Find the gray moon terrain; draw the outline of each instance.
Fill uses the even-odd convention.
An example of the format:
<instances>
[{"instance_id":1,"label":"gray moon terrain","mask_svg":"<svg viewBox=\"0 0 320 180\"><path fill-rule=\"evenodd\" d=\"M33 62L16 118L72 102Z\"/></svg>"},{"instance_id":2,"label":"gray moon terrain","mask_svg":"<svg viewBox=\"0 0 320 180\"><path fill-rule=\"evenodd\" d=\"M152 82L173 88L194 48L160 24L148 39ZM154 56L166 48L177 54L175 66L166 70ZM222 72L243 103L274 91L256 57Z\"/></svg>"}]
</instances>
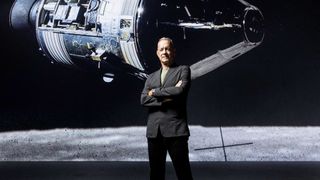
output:
<instances>
[{"instance_id":1,"label":"gray moon terrain","mask_svg":"<svg viewBox=\"0 0 320 180\"><path fill-rule=\"evenodd\" d=\"M46 130L36 130L5 132L0 132L0 160L3 161L147 161L148 159L146 138L145 133L146 127L141 126L137 127L106 128L86 129L71 129L67 128ZM227 161L320 161L320 127L260 127L222 127L223 137ZM190 126L191 135L189 141L190 161L225 161L225 159L219 127ZM167 161L171 161L168 155Z\"/></svg>"}]
</instances>

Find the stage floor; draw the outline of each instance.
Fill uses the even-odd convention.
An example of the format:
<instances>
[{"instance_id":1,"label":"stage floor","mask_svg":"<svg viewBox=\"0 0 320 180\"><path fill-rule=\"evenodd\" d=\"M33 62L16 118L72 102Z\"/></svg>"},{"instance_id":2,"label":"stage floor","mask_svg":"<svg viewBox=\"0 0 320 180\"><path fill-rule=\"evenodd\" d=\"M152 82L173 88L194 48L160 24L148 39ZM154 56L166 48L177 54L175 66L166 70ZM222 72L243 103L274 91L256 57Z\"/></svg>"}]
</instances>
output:
<instances>
[{"instance_id":1,"label":"stage floor","mask_svg":"<svg viewBox=\"0 0 320 180\"><path fill-rule=\"evenodd\" d=\"M93 162L71 162L0 162L0 169L1 179L8 180L44 180L48 179L53 180L136 180L148 180L148 162ZM216 179L221 180L289 180L318 180L320 177L320 162L192 162L191 164L193 175L195 180L212 180ZM166 180L176 180L172 164L168 161L167 165Z\"/></svg>"},{"instance_id":2,"label":"stage floor","mask_svg":"<svg viewBox=\"0 0 320 180\"><path fill-rule=\"evenodd\" d=\"M0 161L148 161L147 146L145 134L146 127L123 127L119 128L72 129L68 128L44 130L36 130L5 132L0 132ZM190 126L191 135L189 141L190 160L195 162L200 161L205 161L224 162L226 156L228 161L320 161L320 127L223 127L222 129L225 148L225 154L221 147L222 141L219 127Z\"/></svg>"}]
</instances>

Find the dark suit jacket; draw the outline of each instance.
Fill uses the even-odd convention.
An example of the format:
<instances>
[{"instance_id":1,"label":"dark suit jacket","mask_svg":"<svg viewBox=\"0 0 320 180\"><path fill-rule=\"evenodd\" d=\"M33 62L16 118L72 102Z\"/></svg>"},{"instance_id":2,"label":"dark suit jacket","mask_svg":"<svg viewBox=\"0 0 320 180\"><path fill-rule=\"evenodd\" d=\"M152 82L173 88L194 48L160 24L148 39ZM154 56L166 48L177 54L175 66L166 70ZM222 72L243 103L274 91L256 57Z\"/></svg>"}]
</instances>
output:
<instances>
[{"instance_id":1,"label":"dark suit jacket","mask_svg":"<svg viewBox=\"0 0 320 180\"><path fill-rule=\"evenodd\" d=\"M179 66L175 65L170 67L164 80L163 85L161 85L160 81L161 69L149 75L145 83L145 86L142 92L141 97L141 105L148 107L147 138L157 137L158 131L160 127L161 136L167 137L188 136L190 135L188 126L187 121L187 114L186 107L188 92L190 88L191 79L190 78L190 68L187 66ZM148 96L148 90L155 89L153 96ZM179 80L182 80L182 85L179 87L175 87Z\"/></svg>"}]
</instances>

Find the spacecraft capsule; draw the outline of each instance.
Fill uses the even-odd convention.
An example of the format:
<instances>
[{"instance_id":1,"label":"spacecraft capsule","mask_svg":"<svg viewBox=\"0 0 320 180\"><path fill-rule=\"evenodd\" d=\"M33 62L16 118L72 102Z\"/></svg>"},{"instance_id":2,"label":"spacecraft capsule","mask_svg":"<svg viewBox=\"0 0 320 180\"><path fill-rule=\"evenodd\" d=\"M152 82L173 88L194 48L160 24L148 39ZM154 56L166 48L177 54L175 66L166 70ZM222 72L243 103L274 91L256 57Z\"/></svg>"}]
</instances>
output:
<instances>
[{"instance_id":1,"label":"spacecraft capsule","mask_svg":"<svg viewBox=\"0 0 320 180\"><path fill-rule=\"evenodd\" d=\"M187 64L191 66L193 79L199 77L209 72L257 46L262 42L264 36L263 25L263 16L259 9L243 0L15 0L10 13L10 24L13 29L27 29L32 30L42 51L51 61L71 67L76 67L82 69L89 69L103 73L101 74L123 72L142 78L159 67L155 54L156 43L159 38L164 36L172 38L178 53L177 57L181 64Z\"/></svg>"}]
</instances>

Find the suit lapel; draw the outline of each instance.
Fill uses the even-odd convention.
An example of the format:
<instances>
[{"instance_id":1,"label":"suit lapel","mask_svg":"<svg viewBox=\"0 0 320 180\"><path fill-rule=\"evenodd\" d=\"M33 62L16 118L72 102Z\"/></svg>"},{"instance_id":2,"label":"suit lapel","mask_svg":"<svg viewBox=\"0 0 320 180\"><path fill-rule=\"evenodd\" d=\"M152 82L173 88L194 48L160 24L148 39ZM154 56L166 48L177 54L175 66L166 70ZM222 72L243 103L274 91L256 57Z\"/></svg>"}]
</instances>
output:
<instances>
[{"instance_id":1,"label":"suit lapel","mask_svg":"<svg viewBox=\"0 0 320 180\"><path fill-rule=\"evenodd\" d=\"M170 67L164 79L163 86L162 84L163 88L166 84L166 82L168 82L170 80L173 73L176 69L176 67Z\"/></svg>"},{"instance_id":2,"label":"suit lapel","mask_svg":"<svg viewBox=\"0 0 320 180\"><path fill-rule=\"evenodd\" d=\"M153 77L153 82L156 87L161 87L161 69L159 69L155 74L154 79Z\"/></svg>"}]
</instances>

